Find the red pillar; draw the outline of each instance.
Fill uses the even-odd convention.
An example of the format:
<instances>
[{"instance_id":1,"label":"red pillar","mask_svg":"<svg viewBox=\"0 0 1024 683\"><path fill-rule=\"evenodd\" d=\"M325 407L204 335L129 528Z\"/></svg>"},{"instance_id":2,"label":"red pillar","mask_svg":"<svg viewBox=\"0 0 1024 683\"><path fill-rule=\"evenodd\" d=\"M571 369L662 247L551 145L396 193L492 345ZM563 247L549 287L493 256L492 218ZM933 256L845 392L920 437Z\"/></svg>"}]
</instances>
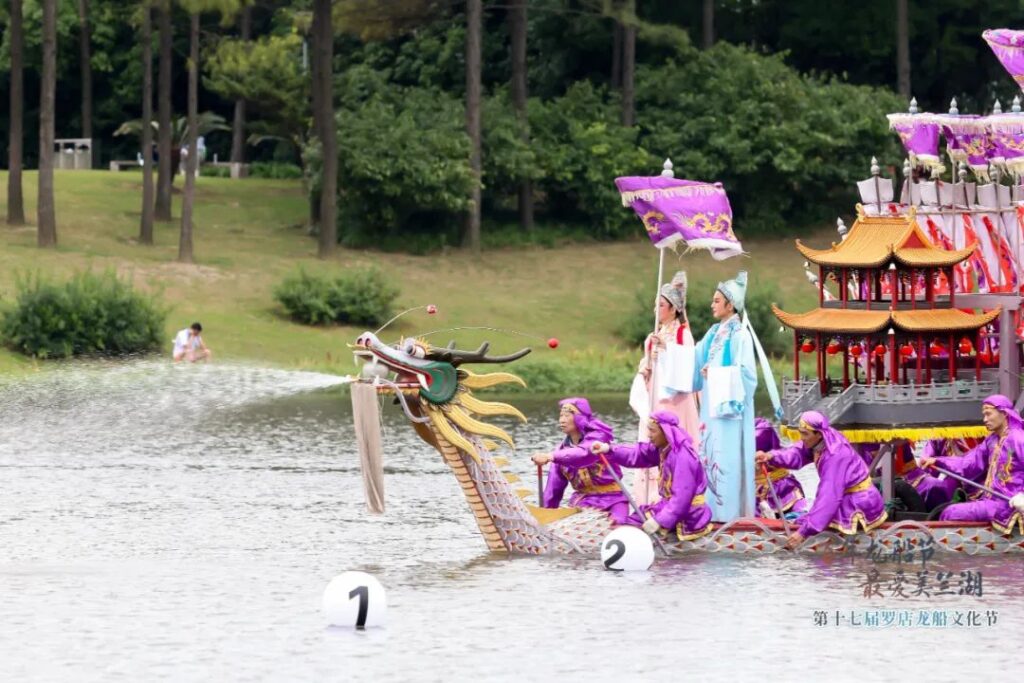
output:
<instances>
[{"instance_id":1,"label":"red pillar","mask_svg":"<svg viewBox=\"0 0 1024 683\"><path fill-rule=\"evenodd\" d=\"M897 271L893 270L889 270L886 274L890 281L890 287L891 291L890 298L890 311L893 312L896 310L896 306L899 288L902 284L901 280L895 277Z\"/></svg>"},{"instance_id":2,"label":"red pillar","mask_svg":"<svg viewBox=\"0 0 1024 683\"><path fill-rule=\"evenodd\" d=\"M866 269L863 276L862 283L866 284L865 293L866 310L871 311L872 291L873 284L872 279L873 269Z\"/></svg>"},{"instance_id":3,"label":"red pillar","mask_svg":"<svg viewBox=\"0 0 1024 683\"><path fill-rule=\"evenodd\" d=\"M953 279L953 270L954 269L950 268L948 278L950 294L949 296L950 302L950 307L955 309L955 287Z\"/></svg>"},{"instance_id":4,"label":"red pillar","mask_svg":"<svg viewBox=\"0 0 1024 683\"><path fill-rule=\"evenodd\" d=\"M912 310L916 310L916 273L914 268L911 268L909 272L910 272L910 296L912 307L911 305Z\"/></svg>"},{"instance_id":5,"label":"red pillar","mask_svg":"<svg viewBox=\"0 0 1024 683\"><path fill-rule=\"evenodd\" d=\"M823 305L824 301L825 281L825 272L823 267L819 265L819 308Z\"/></svg>"},{"instance_id":6,"label":"red pillar","mask_svg":"<svg viewBox=\"0 0 1024 683\"><path fill-rule=\"evenodd\" d=\"M981 377L981 362L980 358L981 338L981 329L979 328L976 332L974 353L975 351L975 361L976 381L980 383Z\"/></svg>"},{"instance_id":7,"label":"red pillar","mask_svg":"<svg viewBox=\"0 0 1024 683\"><path fill-rule=\"evenodd\" d=\"M866 355L865 372L866 370L866 384L871 385L873 377L872 368L874 362L873 351L870 346L870 339L861 341L863 346L864 346Z\"/></svg>"},{"instance_id":8,"label":"red pillar","mask_svg":"<svg viewBox=\"0 0 1024 683\"><path fill-rule=\"evenodd\" d=\"M891 360L890 377L891 384L899 384L899 378L898 349L897 349L895 333L891 330L888 336L888 342Z\"/></svg>"},{"instance_id":9,"label":"red pillar","mask_svg":"<svg viewBox=\"0 0 1024 683\"><path fill-rule=\"evenodd\" d=\"M844 344L843 347L843 385L844 389L848 387L850 383L849 378L849 357L848 346Z\"/></svg>"},{"instance_id":10,"label":"red pillar","mask_svg":"<svg viewBox=\"0 0 1024 683\"><path fill-rule=\"evenodd\" d=\"M800 354L800 350L799 335L798 331L794 328L794 380L799 380L800 376L799 372Z\"/></svg>"},{"instance_id":11,"label":"red pillar","mask_svg":"<svg viewBox=\"0 0 1024 683\"><path fill-rule=\"evenodd\" d=\"M818 374L820 389L823 396L826 390L825 377L825 368L824 355L821 346L821 342L822 336L820 332L816 332L815 339L816 344L817 362Z\"/></svg>"},{"instance_id":12,"label":"red pillar","mask_svg":"<svg viewBox=\"0 0 1024 683\"><path fill-rule=\"evenodd\" d=\"M843 268L841 271L841 284L840 299L842 304L842 308L847 308L848 297L847 276L847 269Z\"/></svg>"},{"instance_id":13,"label":"red pillar","mask_svg":"<svg viewBox=\"0 0 1024 683\"><path fill-rule=\"evenodd\" d=\"M956 350L953 345L954 338L951 332L948 338L948 352L950 376L950 383L954 382L956 378Z\"/></svg>"},{"instance_id":14,"label":"red pillar","mask_svg":"<svg viewBox=\"0 0 1024 683\"><path fill-rule=\"evenodd\" d=\"M916 353L917 357L916 368L916 382L919 386L922 381L922 371L923 347L923 335L918 333Z\"/></svg>"},{"instance_id":15,"label":"red pillar","mask_svg":"<svg viewBox=\"0 0 1024 683\"><path fill-rule=\"evenodd\" d=\"M925 345L926 374L926 382L930 384L932 381L932 367L930 354L931 344L930 342Z\"/></svg>"},{"instance_id":16,"label":"red pillar","mask_svg":"<svg viewBox=\"0 0 1024 683\"><path fill-rule=\"evenodd\" d=\"M926 301L931 305L934 301L934 284L935 272L931 269L926 269L925 274L926 272Z\"/></svg>"}]
</instances>

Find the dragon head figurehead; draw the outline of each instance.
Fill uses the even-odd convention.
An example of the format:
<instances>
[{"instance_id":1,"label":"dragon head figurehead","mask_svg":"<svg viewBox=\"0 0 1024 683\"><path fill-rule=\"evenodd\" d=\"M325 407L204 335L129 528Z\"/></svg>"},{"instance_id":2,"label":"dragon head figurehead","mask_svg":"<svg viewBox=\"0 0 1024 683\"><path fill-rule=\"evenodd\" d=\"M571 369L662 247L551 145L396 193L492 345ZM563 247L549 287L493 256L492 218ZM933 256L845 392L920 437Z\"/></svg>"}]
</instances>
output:
<instances>
[{"instance_id":1,"label":"dragon head figurehead","mask_svg":"<svg viewBox=\"0 0 1024 683\"><path fill-rule=\"evenodd\" d=\"M484 342L475 352L456 349L453 342L446 347L435 347L422 339L406 338L393 345L382 343L373 332L363 332L353 346L356 357L364 362L361 379L375 383L381 393L395 393L415 422L430 422L438 432L454 446L477 459L477 450L471 442L474 436L488 436L501 439L512 445L512 438L502 429L478 420L476 416L512 415L526 421L521 412L509 404L482 401L472 395L472 390L491 387L506 383L526 384L518 377L506 372L476 374L461 366L476 363L505 363L517 360L530 352L529 348L504 356L488 356L489 343Z\"/></svg>"}]
</instances>

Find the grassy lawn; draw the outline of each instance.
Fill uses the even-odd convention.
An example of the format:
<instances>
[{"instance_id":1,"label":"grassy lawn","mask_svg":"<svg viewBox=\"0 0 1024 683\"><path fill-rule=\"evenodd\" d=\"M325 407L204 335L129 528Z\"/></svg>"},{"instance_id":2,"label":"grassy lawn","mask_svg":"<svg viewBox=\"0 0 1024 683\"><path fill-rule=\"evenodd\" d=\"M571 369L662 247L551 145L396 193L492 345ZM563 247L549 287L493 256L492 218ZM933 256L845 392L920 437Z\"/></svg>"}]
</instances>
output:
<instances>
[{"instance_id":1,"label":"grassy lawn","mask_svg":"<svg viewBox=\"0 0 1024 683\"><path fill-rule=\"evenodd\" d=\"M625 316L636 308L638 290L652 291L657 269L657 253L644 238L630 243L593 243L553 248L531 247L485 251L480 258L455 250L423 257L341 249L332 261L317 260L315 239L306 233L307 204L298 181L198 179L194 237L196 265L176 264L179 222L157 224L155 247L137 244L142 178L138 172L58 171L55 176L59 248L42 251L35 246L36 173L25 173L24 183L30 226L16 230L0 223L0 306L14 299L17 274L37 272L60 280L81 269L115 269L149 292L159 292L170 311L166 333L168 356L173 333L197 319L204 323L204 337L218 358L297 368L347 372L353 368L345 346L362 330L342 327L316 329L289 322L271 296L274 285L299 266L315 273L334 273L351 266L376 265L401 286L400 308L435 303L440 309L435 317L417 311L388 328L385 339L457 326L489 326L561 341L554 352L541 341L493 331L466 330L429 337L441 345L455 338L463 348L489 339L496 354L528 345L535 347L534 363L572 364L623 369L633 365L637 355L614 334ZM792 238L744 241L750 256L716 262L704 253L666 255L666 280L679 268L686 268L692 281L728 279L741 267L750 271L752 288L770 280L778 285L787 308L802 310L815 304L815 290L807 283ZM46 366L0 349L0 373L19 373ZM826 245L836 236L832 229L807 238L813 245ZM174 194L174 215L179 216L181 195ZM6 193L2 193L0 211L6 216ZM0 186L6 187L6 173L0 172ZM691 308L706 302L690 301Z\"/></svg>"}]
</instances>

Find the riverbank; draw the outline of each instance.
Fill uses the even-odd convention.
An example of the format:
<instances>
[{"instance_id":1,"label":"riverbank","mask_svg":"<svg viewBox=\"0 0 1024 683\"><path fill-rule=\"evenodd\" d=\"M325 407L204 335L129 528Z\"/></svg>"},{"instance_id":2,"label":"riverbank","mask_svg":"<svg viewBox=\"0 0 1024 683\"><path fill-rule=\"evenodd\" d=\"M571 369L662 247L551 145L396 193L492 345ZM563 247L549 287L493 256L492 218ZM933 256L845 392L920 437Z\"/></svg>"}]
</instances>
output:
<instances>
[{"instance_id":1,"label":"riverbank","mask_svg":"<svg viewBox=\"0 0 1024 683\"><path fill-rule=\"evenodd\" d=\"M453 339L466 348L488 339L495 354L530 346L535 351L515 367L530 382L530 390L544 393L613 392L627 390L638 354L616 335L622 321L640 306L640 291L650 291L656 278L657 253L645 239L624 243L586 243L548 248L530 247L485 251L479 258L458 249L421 256L341 249L329 262L316 259L316 243L305 227L306 199L298 181L200 178L197 185L194 234L196 265L176 263L179 222L157 224L154 247L137 244L141 174L100 171L56 172L58 248L52 251L35 247L35 173L26 173L24 184L30 226L16 229L0 226L0 307L13 301L18 274L36 273L62 280L80 269L114 269L144 290L159 295L169 309L166 337L168 354L173 333L197 319L204 324L204 337L219 359L286 368L345 374L354 369L347 345L363 330L351 327L310 328L288 320L271 296L274 285L300 267L312 273L330 274L352 266L376 266L400 287L399 309L433 303L440 309L433 317L420 310L405 316L381 334L386 339L430 333L427 339L442 345ZM716 262L703 253L666 256L666 278L678 268L687 269L691 283L732 277L739 268L750 270L752 289L771 281L788 307L799 309L814 306L815 291L805 280L800 258L790 239L745 241L750 256ZM0 374L22 374L50 367L0 349ZM808 240L826 245L833 236L827 231ZM180 216L180 194L174 194L174 214ZM559 338L557 350L549 349L544 341ZM491 329L445 329L483 326Z\"/></svg>"}]
</instances>

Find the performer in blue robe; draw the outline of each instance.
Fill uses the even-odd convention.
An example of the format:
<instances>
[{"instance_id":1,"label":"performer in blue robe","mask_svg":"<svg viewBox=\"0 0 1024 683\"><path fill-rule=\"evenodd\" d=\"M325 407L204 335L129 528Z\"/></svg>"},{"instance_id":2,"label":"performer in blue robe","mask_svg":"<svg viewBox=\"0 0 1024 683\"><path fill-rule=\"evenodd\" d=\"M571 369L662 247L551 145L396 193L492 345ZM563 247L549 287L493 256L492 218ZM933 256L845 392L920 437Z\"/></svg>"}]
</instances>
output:
<instances>
[{"instance_id":1,"label":"performer in blue robe","mask_svg":"<svg viewBox=\"0 0 1024 683\"><path fill-rule=\"evenodd\" d=\"M740 319L744 308L747 274L742 270L735 279L719 283L711 304L712 313L719 322L711 327L696 348L694 390L700 392L700 457L706 473L709 492L708 500L714 521L728 522L738 518L755 516L755 464L754 396L758 384L753 340ZM734 367L734 371L724 372L713 368Z\"/></svg>"}]
</instances>

